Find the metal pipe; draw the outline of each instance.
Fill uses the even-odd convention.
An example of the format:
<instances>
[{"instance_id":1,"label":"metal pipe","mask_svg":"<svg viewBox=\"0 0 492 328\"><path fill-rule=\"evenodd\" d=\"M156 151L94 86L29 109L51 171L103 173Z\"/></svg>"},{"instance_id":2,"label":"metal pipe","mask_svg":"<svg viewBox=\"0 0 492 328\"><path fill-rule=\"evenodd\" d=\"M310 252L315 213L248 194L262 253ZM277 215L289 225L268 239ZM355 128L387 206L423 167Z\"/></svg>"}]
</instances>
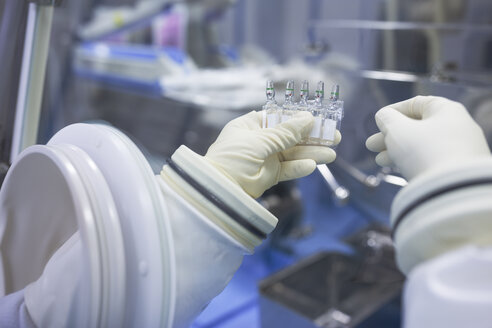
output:
<instances>
[{"instance_id":1,"label":"metal pipe","mask_svg":"<svg viewBox=\"0 0 492 328\"><path fill-rule=\"evenodd\" d=\"M339 157L337 159L338 167L347 173L353 178L362 184L366 186L371 188L375 188L379 186L383 182L400 187L405 187L408 183L404 178L391 174L383 168L375 175L367 174L360 170L356 167L343 159Z\"/></svg>"},{"instance_id":2,"label":"metal pipe","mask_svg":"<svg viewBox=\"0 0 492 328\"><path fill-rule=\"evenodd\" d=\"M407 180L401 177L389 174L383 174L382 176L382 180L387 183L390 184L401 187L405 187L408 183Z\"/></svg>"},{"instance_id":3,"label":"metal pipe","mask_svg":"<svg viewBox=\"0 0 492 328\"><path fill-rule=\"evenodd\" d=\"M0 185L2 181L10 163L10 155L14 130L15 112L22 61L22 54L26 25L27 23L28 3L23 1L6 1L4 5L0 6L3 10L0 14L0 58L2 58L2 73L0 77L0 121L2 125L0 132Z\"/></svg>"},{"instance_id":4,"label":"metal pipe","mask_svg":"<svg viewBox=\"0 0 492 328\"><path fill-rule=\"evenodd\" d=\"M329 169L327 165L318 165L317 168L318 170L322 175L330 189L332 190L333 194L337 200L341 203L346 203L350 197L350 193L348 189L340 185L336 179L333 174Z\"/></svg>"},{"instance_id":5,"label":"metal pipe","mask_svg":"<svg viewBox=\"0 0 492 328\"><path fill-rule=\"evenodd\" d=\"M492 26L489 24L475 24L453 23L435 23L413 22L395 22L385 21L341 19L339 20L315 20L306 25L308 28L325 29L351 29L349 30L357 29L380 30L406 30L417 31L436 30L444 32L446 31L453 32L467 31L474 32L488 32L492 31Z\"/></svg>"},{"instance_id":6,"label":"metal pipe","mask_svg":"<svg viewBox=\"0 0 492 328\"><path fill-rule=\"evenodd\" d=\"M50 37L52 20L55 1L51 1L49 5L41 5L34 3L30 3L27 23L20 82L19 86L14 127L13 141L11 151L10 162L14 161L18 154L24 149L31 145L35 144L37 140L38 129L41 107Z\"/></svg>"},{"instance_id":7,"label":"metal pipe","mask_svg":"<svg viewBox=\"0 0 492 328\"><path fill-rule=\"evenodd\" d=\"M396 38L394 30L383 30L383 58L384 66L383 66L385 70L397 70L396 51ZM386 0L385 6L386 16L387 21L398 21L398 9L399 2L391 0Z\"/></svg>"},{"instance_id":8,"label":"metal pipe","mask_svg":"<svg viewBox=\"0 0 492 328\"><path fill-rule=\"evenodd\" d=\"M348 162L338 157L337 161L340 168L346 172L356 180L361 183L368 187L373 188L379 186L381 179L376 175L369 175L363 172Z\"/></svg>"}]
</instances>

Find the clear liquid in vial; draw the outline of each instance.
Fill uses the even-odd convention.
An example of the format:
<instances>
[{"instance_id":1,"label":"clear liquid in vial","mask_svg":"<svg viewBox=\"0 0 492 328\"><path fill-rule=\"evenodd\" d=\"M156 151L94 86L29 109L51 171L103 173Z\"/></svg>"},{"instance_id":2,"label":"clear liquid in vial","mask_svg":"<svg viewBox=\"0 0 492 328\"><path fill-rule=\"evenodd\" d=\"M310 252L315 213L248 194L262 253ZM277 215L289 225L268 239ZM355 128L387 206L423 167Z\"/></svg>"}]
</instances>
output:
<instances>
[{"instance_id":1,"label":"clear liquid in vial","mask_svg":"<svg viewBox=\"0 0 492 328\"><path fill-rule=\"evenodd\" d=\"M310 110L314 118L314 122L313 127L307 140L306 144L314 145L318 145L321 143L323 118L323 110L324 88L324 82L320 81L318 83L314 102L310 105Z\"/></svg>"},{"instance_id":2,"label":"clear liquid in vial","mask_svg":"<svg viewBox=\"0 0 492 328\"><path fill-rule=\"evenodd\" d=\"M293 99L294 101L294 90L295 86L293 80L289 80L286 85L285 98L284 104L282 108L282 111L280 121L284 122L290 119L292 115L293 115L297 112Z\"/></svg>"},{"instance_id":3,"label":"clear liquid in vial","mask_svg":"<svg viewBox=\"0 0 492 328\"><path fill-rule=\"evenodd\" d=\"M266 93L267 101L263 108L263 127L271 128L275 126L280 123L280 117L281 111L275 99L275 91L273 81L269 80L266 85Z\"/></svg>"},{"instance_id":4,"label":"clear liquid in vial","mask_svg":"<svg viewBox=\"0 0 492 328\"><path fill-rule=\"evenodd\" d=\"M339 101L339 85L334 85L332 88L328 107L325 109L323 121L322 136L320 142L322 145L329 146L334 146L336 136L336 132L340 127L341 114L343 116L343 101Z\"/></svg>"}]
</instances>

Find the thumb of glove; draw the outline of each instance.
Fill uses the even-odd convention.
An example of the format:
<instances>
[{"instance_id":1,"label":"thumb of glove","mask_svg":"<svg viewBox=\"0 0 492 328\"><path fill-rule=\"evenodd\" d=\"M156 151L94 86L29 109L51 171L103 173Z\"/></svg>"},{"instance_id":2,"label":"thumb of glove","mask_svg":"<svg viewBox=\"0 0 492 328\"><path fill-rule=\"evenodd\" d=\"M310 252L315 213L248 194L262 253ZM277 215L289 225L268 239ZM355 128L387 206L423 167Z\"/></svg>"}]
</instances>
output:
<instances>
[{"instance_id":1,"label":"thumb of glove","mask_svg":"<svg viewBox=\"0 0 492 328\"><path fill-rule=\"evenodd\" d=\"M377 112L375 116L376 123L381 132L385 135L388 131L388 127L391 125L406 123L411 119L406 116L400 112L390 107L384 107Z\"/></svg>"}]
</instances>

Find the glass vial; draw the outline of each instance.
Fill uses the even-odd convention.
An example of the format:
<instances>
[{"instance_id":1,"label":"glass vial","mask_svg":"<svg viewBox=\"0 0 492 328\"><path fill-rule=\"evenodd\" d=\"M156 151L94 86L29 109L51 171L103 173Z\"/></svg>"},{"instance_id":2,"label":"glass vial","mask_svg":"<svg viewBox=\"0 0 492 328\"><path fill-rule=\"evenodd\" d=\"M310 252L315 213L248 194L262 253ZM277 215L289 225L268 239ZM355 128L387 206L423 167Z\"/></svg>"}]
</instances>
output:
<instances>
[{"instance_id":1,"label":"glass vial","mask_svg":"<svg viewBox=\"0 0 492 328\"><path fill-rule=\"evenodd\" d=\"M321 138L323 119L323 111L324 89L324 82L319 80L315 94L315 98L314 103L310 108L312 114L314 118L314 122L313 127L306 143L316 145L321 143Z\"/></svg>"},{"instance_id":2,"label":"glass vial","mask_svg":"<svg viewBox=\"0 0 492 328\"><path fill-rule=\"evenodd\" d=\"M309 82L306 80L304 80L301 85L300 94L300 99L298 105L298 110L301 111L309 111L309 105L308 101L309 95Z\"/></svg>"},{"instance_id":3,"label":"glass vial","mask_svg":"<svg viewBox=\"0 0 492 328\"><path fill-rule=\"evenodd\" d=\"M294 101L294 90L295 86L293 80L289 80L287 83L286 87L285 96L285 100L282 109L281 122L284 122L291 118L290 117L296 113L296 109Z\"/></svg>"},{"instance_id":4,"label":"glass vial","mask_svg":"<svg viewBox=\"0 0 492 328\"><path fill-rule=\"evenodd\" d=\"M333 146L335 140L336 134L336 130L340 128L340 124L339 123L341 119L340 114L339 116L340 111L343 111L343 102L339 101L339 85L334 85L331 92L329 101L328 106L326 106L324 110L322 134L320 142L323 145L329 146Z\"/></svg>"},{"instance_id":5,"label":"glass vial","mask_svg":"<svg viewBox=\"0 0 492 328\"><path fill-rule=\"evenodd\" d=\"M279 107L275 99L275 91L273 81L269 80L266 85L266 93L267 101L263 107L263 127L273 127L280 123L280 112Z\"/></svg>"}]
</instances>

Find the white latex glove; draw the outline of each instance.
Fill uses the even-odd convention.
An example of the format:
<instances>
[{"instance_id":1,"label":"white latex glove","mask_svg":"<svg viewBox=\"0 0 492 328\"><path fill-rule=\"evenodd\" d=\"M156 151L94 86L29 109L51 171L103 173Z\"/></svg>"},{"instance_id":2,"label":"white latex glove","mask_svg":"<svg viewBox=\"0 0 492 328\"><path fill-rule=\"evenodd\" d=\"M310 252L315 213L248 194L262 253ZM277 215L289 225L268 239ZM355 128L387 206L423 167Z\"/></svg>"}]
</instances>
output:
<instances>
[{"instance_id":1,"label":"white latex glove","mask_svg":"<svg viewBox=\"0 0 492 328\"><path fill-rule=\"evenodd\" d=\"M441 97L425 96L418 96L411 99L384 107L375 114L376 122L381 132L373 135L367 139L366 145L369 150L380 153L376 156L376 162L381 166L396 166L408 180L428 170L461 165L465 163L490 156L490 151L482 130L471 117L462 104Z\"/></svg>"},{"instance_id":2,"label":"white latex glove","mask_svg":"<svg viewBox=\"0 0 492 328\"><path fill-rule=\"evenodd\" d=\"M262 128L262 113L253 111L229 122L223 129L215 143L210 146L205 158L229 178L237 183L250 195L255 198L259 197L266 190L279 182L294 179L308 175L314 171L317 164L325 164L333 162L336 157L335 151L327 147L315 146L295 146L307 137L312 127L314 120L311 114L307 112L302 112L296 115L288 121L282 123L272 128ZM341 136L338 132L335 144L340 142Z\"/></svg>"}]
</instances>

